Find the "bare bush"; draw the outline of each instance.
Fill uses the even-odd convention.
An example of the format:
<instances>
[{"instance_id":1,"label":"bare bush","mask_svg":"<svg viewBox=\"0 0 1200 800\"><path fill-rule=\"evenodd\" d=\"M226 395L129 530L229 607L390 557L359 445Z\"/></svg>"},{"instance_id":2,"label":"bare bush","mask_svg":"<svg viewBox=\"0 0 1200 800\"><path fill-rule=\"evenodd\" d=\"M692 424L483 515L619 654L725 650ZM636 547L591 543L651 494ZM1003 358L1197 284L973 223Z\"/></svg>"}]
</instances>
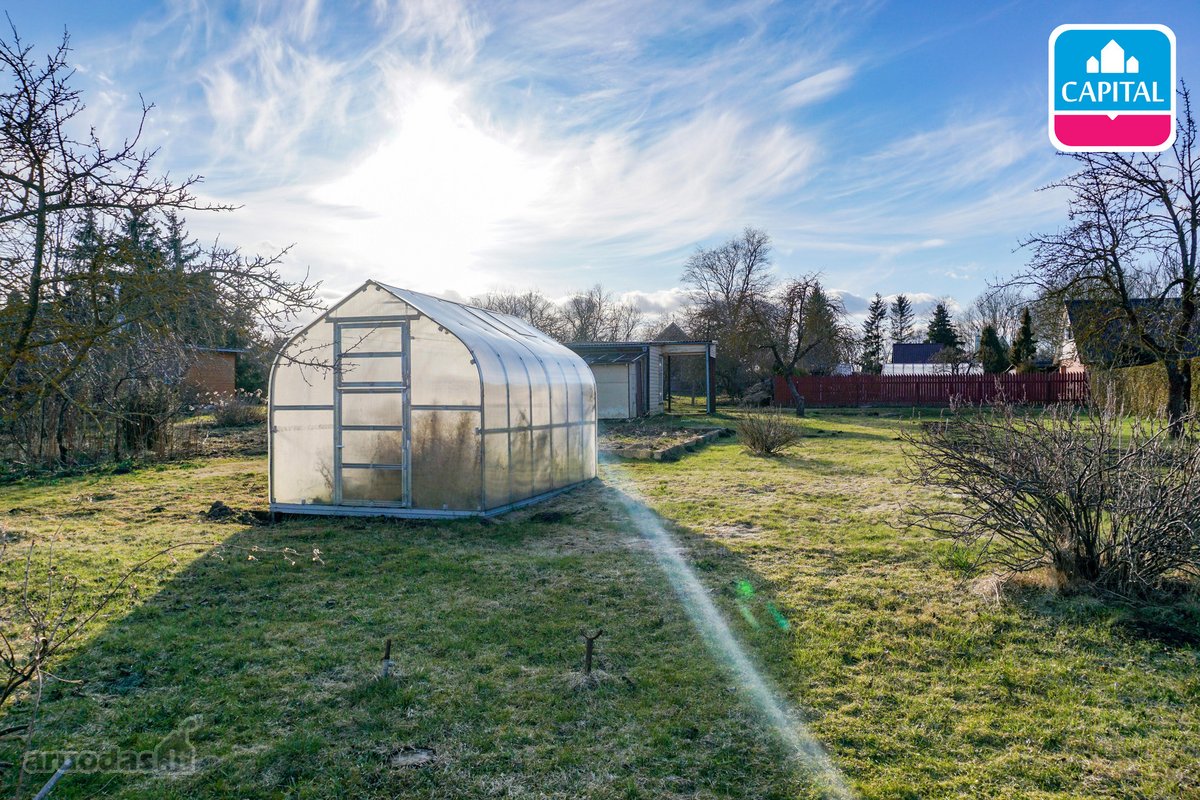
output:
<instances>
[{"instance_id":1,"label":"bare bush","mask_svg":"<svg viewBox=\"0 0 1200 800\"><path fill-rule=\"evenodd\" d=\"M1012 405L953 409L942 418L906 434L911 482L943 490L948 497L913 512L916 524L978 552L978 563L1018 572L1049 566L1059 571L1067 582L1127 596L1142 596L1160 589L1170 579L1200 574L1200 442L1193 436L1173 441L1166 425L1123 417L1110 402L1104 409L1079 412L1066 406L1018 412ZM1195 434L1195 418L1187 421Z\"/></svg>"},{"instance_id":2,"label":"bare bush","mask_svg":"<svg viewBox=\"0 0 1200 800\"><path fill-rule=\"evenodd\" d=\"M214 423L218 427L244 427L261 423L266 419L266 408L262 400L261 392L248 392L238 390L232 394L226 393L213 393L208 396L211 403Z\"/></svg>"},{"instance_id":3,"label":"bare bush","mask_svg":"<svg viewBox=\"0 0 1200 800\"><path fill-rule=\"evenodd\" d=\"M803 435L802 428L795 422L792 414L776 407L764 410L752 412L738 420L735 426L739 441L752 453L763 456L772 456L777 455L787 448L799 442Z\"/></svg>"}]
</instances>

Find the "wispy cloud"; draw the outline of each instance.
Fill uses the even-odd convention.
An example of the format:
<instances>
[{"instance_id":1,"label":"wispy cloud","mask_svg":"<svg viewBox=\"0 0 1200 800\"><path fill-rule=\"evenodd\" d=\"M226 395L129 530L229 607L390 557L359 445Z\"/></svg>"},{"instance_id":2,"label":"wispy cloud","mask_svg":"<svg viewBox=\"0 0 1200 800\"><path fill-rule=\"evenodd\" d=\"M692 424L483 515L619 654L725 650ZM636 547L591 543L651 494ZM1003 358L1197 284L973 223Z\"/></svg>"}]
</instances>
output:
<instances>
[{"instance_id":1,"label":"wispy cloud","mask_svg":"<svg viewBox=\"0 0 1200 800\"><path fill-rule=\"evenodd\" d=\"M780 273L822 268L831 282L864 295L871 284L914 279L916 262L943 281L971 284L962 248L987 228L1022 231L1057 206L1059 199L1031 192L1054 172L1038 154L1044 136L1028 118L1002 108L948 110L935 117L882 128L856 111L886 57L855 40L877 10L872 2L657 4L615 0L569 6L550 1L500 5L441 0L380 0L358 5L260 0L222 11L199 0L173 0L119 36L76 41L94 123L111 136L128 131L139 91L160 103L147 134L173 172L204 172L208 198L245 206L238 214L191 219L194 230L261 249L297 242L295 264L310 266L340 291L373 274L431 291L453 290L467 296L492 286L532 285L554 294L599 281L655 314L677 309L679 263L698 244L716 242L750 224L768 228L778 244Z\"/></svg>"},{"instance_id":2,"label":"wispy cloud","mask_svg":"<svg viewBox=\"0 0 1200 800\"><path fill-rule=\"evenodd\" d=\"M811 104L829 98L844 90L854 74L854 70L848 65L838 65L797 81L784 89L782 93L782 101L787 107L795 108Z\"/></svg>"}]
</instances>

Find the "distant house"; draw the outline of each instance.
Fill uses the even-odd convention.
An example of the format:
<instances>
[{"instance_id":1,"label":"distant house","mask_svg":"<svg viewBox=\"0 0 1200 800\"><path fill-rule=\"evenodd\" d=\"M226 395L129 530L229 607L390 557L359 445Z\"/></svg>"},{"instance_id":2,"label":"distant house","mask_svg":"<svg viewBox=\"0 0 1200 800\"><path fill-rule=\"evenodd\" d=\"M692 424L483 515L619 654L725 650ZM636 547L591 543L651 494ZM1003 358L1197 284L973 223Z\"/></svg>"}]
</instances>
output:
<instances>
[{"instance_id":1,"label":"distant house","mask_svg":"<svg viewBox=\"0 0 1200 800\"><path fill-rule=\"evenodd\" d=\"M238 355L245 350L230 348L219 348L197 347L193 349L192 359L182 379L182 385L197 395L233 395L236 391L236 369Z\"/></svg>"},{"instance_id":2,"label":"distant house","mask_svg":"<svg viewBox=\"0 0 1200 800\"><path fill-rule=\"evenodd\" d=\"M944 345L936 343L896 343L892 347L891 363L883 364L882 375L929 375L952 374L978 374L983 371L979 364L960 358L953 360L946 357Z\"/></svg>"},{"instance_id":3,"label":"distant house","mask_svg":"<svg viewBox=\"0 0 1200 800\"><path fill-rule=\"evenodd\" d=\"M1148 365L1158 359L1133 330L1127 312L1117 304L1090 300L1074 300L1064 303L1064 313L1066 318L1065 333L1059 356L1060 371L1074 372L1083 371L1088 367L1117 368ZM1180 300L1176 298L1155 299L1145 298L1130 300L1131 306L1148 335L1156 340L1161 339L1174 322L1180 309ZM1200 319L1193 322L1192 331L1184 355L1189 358L1200 357Z\"/></svg>"}]
</instances>

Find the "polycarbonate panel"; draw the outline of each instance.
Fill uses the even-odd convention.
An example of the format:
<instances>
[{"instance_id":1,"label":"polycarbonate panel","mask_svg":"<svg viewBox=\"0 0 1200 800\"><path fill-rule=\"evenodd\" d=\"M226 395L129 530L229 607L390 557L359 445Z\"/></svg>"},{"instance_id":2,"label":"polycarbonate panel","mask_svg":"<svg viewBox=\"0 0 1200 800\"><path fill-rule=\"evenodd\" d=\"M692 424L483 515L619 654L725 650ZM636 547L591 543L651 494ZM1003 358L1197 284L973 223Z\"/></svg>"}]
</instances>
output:
<instances>
[{"instance_id":1,"label":"polycarbonate panel","mask_svg":"<svg viewBox=\"0 0 1200 800\"><path fill-rule=\"evenodd\" d=\"M404 379L403 368L403 359L399 357L363 357L343 356L340 362L340 381L342 385L350 385L368 383L402 383Z\"/></svg>"},{"instance_id":2,"label":"polycarbonate panel","mask_svg":"<svg viewBox=\"0 0 1200 800\"><path fill-rule=\"evenodd\" d=\"M566 427L555 427L551 430L552 468L552 481L555 489L569 484L570 463L568 447L568 437Z\"/></svg>"},{"instance_id":3,"label":"polycarbonate panel","mask_svg":"<svg viewBox=\"0 0 1200 800\"><path fill-rule=\"evenodd\" d=\"M344 355L362 353L404 353L404 329L402 323L382 323L368 327L362 327L358 324L344 324L340 326L340 352Z\"/></svg>"},{"instance_id":4,"label":"polycarbonate panel","mask_svg":"<svg viewBox=\"0 0 1200 800\"><path fill-rule=\"evenodd\" d=\"M531 393L529 373L523 359L515 354L508 360L509 376L510 428L529 428L532 424Z\"/></svg>"},{"instance_id":5,"label":"polycarbonate panel","mask_svg":"<svg viewBox=\"0 0 1200 800\"><path fill-rule=\"evenodd\" d=\"M479 511L483 503L480 455L479 412L414 410L411 414L412 434L411 440L412 504L413 508Z\"/></svg>"},{"instance_id":6,"label":"polycarbonate panel","mask_svg":"<svg viewBox=\"0 0 1200 800\"><path fill-rule=\"evenodd\" d=\"M553 470L553 462L551 454L552 435L550 429L542 428L533 430L533 445L532 449L533 461L533 494L539 494L549 491L554 488L552 476Z\"/></svg>"},{"instance_id":7,"label":"polycarbonate panel","mask_svg":"<svg viewBox=\"0 0 1200 800\"><path fill-rule=\"evenodd\" d=\"M568 428L568 466L569 470L568 483L574 483L585 479L585 469L583 461L585 457L584 442L584 427L573 425Z\"/></svg>"},{"instance_id":8,"label":"polycarbonate panel","mask_svg":"<svg viewBox=\"0 0 1200 800\"><path fill-rule=\"evenodd\" d=\"M581 381L580 385L581 395L582 420L589 423L594 427L597 420L597 391L594 381Z\"/></svg>"},{"instance_id":9,"label":"polycarbonate panel","mask_svg":"<svg viewBox=\"0 0 1200 800\"><path fill-rule=\"evenodd\" d=\"M581 422L582 408L581 404L582 390L578 372L573 364L567 364L563 366L566 373L565 387L567 396L566 401L566 417L564 421L575 423Z\"/></svg>"},{"instance_id":10,"label":"polycarbonate panel","mask_svg":"<svg viewBox=\"0 0 1200 800\"><path fill-rule=\"evenodd\" d=\"M302 335L292 340L285 348L273 367L270 389L271 404L294 405L332 405L333 379L333 366L332 326L319 322Z\"/></svg>"},{"instance_id":11,"label":"polycarbonate panel","mask_svg":"<svg viewBox=\"0 0 1200 800\"><path fill-rule=\"evenodd\" d=\"M369 282L353 293L345 300L327 314L328 319L342 319L367 317L374 318L403 317L417 313L411 306L393 293L384 289L381 285Z\"/></svg>"},{"instance_id":12,"label":"polycarbonate panel","mask_svg":"<svg viewBox=\"0 0 1200 800\"><path fill-rule=\"evenodd\" d=\"M534 472L532 432L528 429L512 430L510 437L510 469L512 476L512 501L515 502L532 496L537 493L534 488Z\"/></svg>"},{"instance_id":13,"label":"polycarbonate panel","mask_svg":"<svg viewBox=\"0 0 1200 800\"><path fill-rule=\"evenodd\" d=\"M583 472L582 479L586 480L596 477L597 455L597 426L593 423L587 423L581 430L583 446L582 458Z\"/></svg>"},{"instance_id":14,"label":"polycarbonate panel","mask_svg":"<svg viewBox=\"0 0 1200 800\"><path fill-rule=\"evenodd\" d=\"M482 402L479 371L468 349L455 335L428 319L412 323L410 330L410 383L412 404L419 406L477 406Z\"/></svg>"},{"instance_id":15,"label":"polycarbonate panel","mask_svg":"<svg viewBox=\"0 0 1200 800\"><path fill-rule=\"evenodd\" d=\"M341 417L341 425L376 425L401 426L404 422L404 396L402 392L380 390L346 391L340 393Z\"/></svg>"},{"instance_id":16,"label":"polycarbonate panel","mask_svg":"<svg viewBox=\"0 0 1200 800\"><path fill-rule=\"evenodd\" d=\"M398 504L404 502L404 469L352 468L342 468L342 500L354 503L360 503L367 501L389 504Z\"/></svg>"},{"instance_id":17,"label":"polycarbonate panel","mask_svg":"<svg viewBox=\"0 0 1200 800\"><path fill-rule=\"evenodd\" d=\"M404 465L403 450L403 430L348 430L342 429L342 452L341 459L343 464Z\"/></svg>"},{"instance_id":18,"label":"polycarbonate panel","mask_svg":"<svg viewBox=\"0 0 1200 800\"><path fill-rule=\"evenodd\" d=\"M485 505L487 509L502 507L510 502L510 475L508 456L508 432L485 434L484 439L483 462L483 474Z\"/></svg>"},{"instance_id":19,"label":"polycarbonate panel","mask_svg":"<svg viewBox=\"0 0 1200 800\"><path fill-rule=\"evenodd\" d=\"M272 417L271 444L271 502L299 504L327 504L333 500L333 419L331 411L291 411L275 410Z\"/></svg>"},{"instance_id":20,"label":"polycarbonate panel","mask_svg":"<svg viewBox=\"0 0 1200 800\"><path fill-rule=\"evenodd\" d=\"M541 361L534 360L529 364L532 407L532 425L537 426L549 425L551 421L550 412L550 398L551 388L548 383L546 372Z\"/></svg>"},{"instance_id":21,"label":"polycarbonate panel","mask_svg":"<svg viewBox=\"0 0 1200 800\"><path fill-rule=\"evenodd\" d=\"M481 346L475 353L483 376L483 396L484 402L483 411L484 415L483 423L486 430L501 430L509 428L509 406L508 395L509 385L507 373L500 361L487 342L483 342Z\"/></svg>"},{"instance_id":22,"label":"polycarbonate panel","mask_svg":"<svg viewBox=\"0 0 1200 800\"><path fill-rule=\"evenodd\" d=\"M568 410L568 380L573 381L577 380L574 369L557 361L550 365L551 379L554 383L551 395L551 414L556 424L565 422L569 419Z\"/></svg>"}]
</instances>

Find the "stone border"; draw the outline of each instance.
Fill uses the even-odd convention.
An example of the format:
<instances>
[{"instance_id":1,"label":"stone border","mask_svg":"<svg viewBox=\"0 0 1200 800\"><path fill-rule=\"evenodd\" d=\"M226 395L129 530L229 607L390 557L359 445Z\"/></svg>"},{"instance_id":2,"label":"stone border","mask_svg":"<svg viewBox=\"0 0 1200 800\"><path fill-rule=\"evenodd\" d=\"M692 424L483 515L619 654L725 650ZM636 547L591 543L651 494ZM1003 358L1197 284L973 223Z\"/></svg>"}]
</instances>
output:
<instances>
[{"instance_id":1,"label":"stone border","mask_svg":"<svg viewBox=\"0 0 1200 800\"><path fill-rule=\"evenodd\" d=\"M714 428L710 429L695 429L704 431L677 444L661 449L654 449L632 445L612 447L601 447L601 452L623 458L639 460L670 461L676 461L684 455L721 438L733 436L734 430L726 428Z\"/></svg>"}]
</instances>

